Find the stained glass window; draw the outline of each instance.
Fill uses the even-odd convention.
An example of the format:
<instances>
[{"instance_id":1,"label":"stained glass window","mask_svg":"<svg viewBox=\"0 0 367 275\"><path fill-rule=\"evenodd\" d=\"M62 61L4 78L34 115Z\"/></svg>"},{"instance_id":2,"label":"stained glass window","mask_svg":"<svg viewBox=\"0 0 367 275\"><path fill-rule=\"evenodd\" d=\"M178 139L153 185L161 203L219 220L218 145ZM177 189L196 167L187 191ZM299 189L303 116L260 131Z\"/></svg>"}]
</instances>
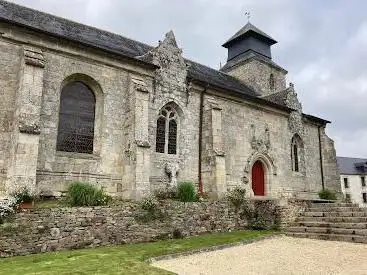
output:
<instances>
[{"instance_id":1,"label":"stained glass window","mask_svg":"<svg viewBox=\"0 0 367 275\"><path fill-rule=\"evenodd\" d=\"M94 94L89 87L82 82L76 81L66 85L62 90L60 100L59 120L57 142L57 150L59 151L74 152L92 154L93 152L94 129L95 113L95 106L96 102Z\"/></svg>"},{"instance_id":2,"label":"stained glass window","mask_svg":"<svg viewBox=\"0 0 367 275\"><path fill-rule=\"evenodd\" d=\"M177 154L177 114L176 110L172 107L168 105L163 108L160 112L159 117L157 120L156 143L156 152L163 153L173 154Z\"/></svg>"},{"instance_id":3,"label":"stained glass window","mask_svg":"<svg viewBox=\"0 0 367 275\"><path fill-rule=\"evenodd\" d=\"M160 117L157 121L156 141L156 152L163 153L164 153L165 149L165 134L166 124L166 120L164 117Z\"/></svg>"},{"instance_id":4,"label":"stained glass window","mask_svg":"<svg viewBox=\"0 0 367 275\"><path fill-rule=\"evenodd\" d=\"M177 124L175 120L170 120L169 124L169 128L168 145L168 154L176 154L177 140Z\"/></svg>"}]
</instances>

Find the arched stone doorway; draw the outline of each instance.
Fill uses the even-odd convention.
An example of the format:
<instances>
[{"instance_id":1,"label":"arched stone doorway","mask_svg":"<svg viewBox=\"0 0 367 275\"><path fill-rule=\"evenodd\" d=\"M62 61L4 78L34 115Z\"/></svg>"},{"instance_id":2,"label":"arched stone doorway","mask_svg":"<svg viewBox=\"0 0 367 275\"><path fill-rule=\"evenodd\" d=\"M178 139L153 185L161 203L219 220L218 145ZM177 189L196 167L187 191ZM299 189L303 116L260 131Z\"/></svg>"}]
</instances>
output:
<instances>
[{"instance_id":1,"label":"arched stone doorway","mask_svg":"<svg viewBox=\"0 0 367 275\"><path fill-rule=\"evenodd\" d=\"M258 160L253 164L251 173L252 177L252 188L255 196L264 196L265 194L265 178L264 167L261 161Z\"/></svg>"}]
</instances>

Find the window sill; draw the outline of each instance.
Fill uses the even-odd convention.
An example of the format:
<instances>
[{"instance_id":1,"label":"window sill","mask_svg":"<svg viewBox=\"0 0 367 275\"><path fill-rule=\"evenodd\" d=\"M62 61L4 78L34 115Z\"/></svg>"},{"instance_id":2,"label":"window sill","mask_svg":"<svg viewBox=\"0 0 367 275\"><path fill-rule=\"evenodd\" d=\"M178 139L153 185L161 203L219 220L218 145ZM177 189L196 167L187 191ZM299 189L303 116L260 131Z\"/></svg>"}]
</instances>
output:
<instances>
[{"instance_id":1,"label":"window sill","mask_svg":"<svg viewBox=\"0 0 367 275\"><path fill-rule=\"evenodd\" d=\"M96 160L100 160L100 156L99 156L95 154L90 154L82 153L72 152L56 151L56 156L60 157L64 157L78 159L83 159Z\"/></svg>"}]
</instances>

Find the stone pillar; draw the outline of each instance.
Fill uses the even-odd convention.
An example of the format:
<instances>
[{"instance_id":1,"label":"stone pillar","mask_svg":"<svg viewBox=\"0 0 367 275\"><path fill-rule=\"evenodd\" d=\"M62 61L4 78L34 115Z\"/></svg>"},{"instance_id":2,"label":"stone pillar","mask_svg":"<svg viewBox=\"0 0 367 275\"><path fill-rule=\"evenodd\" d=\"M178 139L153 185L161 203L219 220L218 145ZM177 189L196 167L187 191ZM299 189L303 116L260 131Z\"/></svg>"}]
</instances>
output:
<instances>
[{"instance_id":1,"label":"stone pillar","mask_svg":"<svg viewBox=\"0 0 367 275\"><path fill-rule=\"evenodd\" d=\"M141 79L136 77L131 77L133 104L134 108L133 112L134 116L134 138L135 142L134 146L135 152L135 183L133 193L133 198L140 199L150 193L150 184L149 180L150 176L150 148L148 128L149 120L149 91L145 82Z\"/></svg>"},{"instance_id":2,"label":"stone pillar","mask_svg":"<svg viewBox=\"0 0 367 275\"><path fill-rule=\"evenodd\" d=\"M214 183L217 197L221 197L226 191L226 179L225 162L225 158L222 133L222 110L216 103L211 103L211 130L213 139L214 167L213 173L214 179Z\"/></svg>"},{"instance_id":3,"label":"stone pillar","mask_svg":"<svg viewBox=\"0 0 367 275\"><path fill-rule=\"evenodd\" d=\"M42 51L40 49L24 46L23 51L23 58L20 69L19 78L19 87L17 92L17 96L14 119L14 127L12 135L11 154L11 158L9 161L9 170L6 189L8 194L25 187L32 193L36 193L36 172L38 155L40 126L40 114L42 101L43 81L43 77L45 61Z\"/></svg>"},{"instance_id":4,"label":"stone pillar","mask_svg":"<svg viewBox=\"0 0 367 275\"><path fill-rule=\"evenodd\" d=\"M222 110L217 103L210 99L206 101L204 108L203 121L203 163L202 176L204 188L204 192L208 192L211 197L217 198L222 196L226 191L226 182L225 159L222 129Z\"/></svg>"}]
</instances>

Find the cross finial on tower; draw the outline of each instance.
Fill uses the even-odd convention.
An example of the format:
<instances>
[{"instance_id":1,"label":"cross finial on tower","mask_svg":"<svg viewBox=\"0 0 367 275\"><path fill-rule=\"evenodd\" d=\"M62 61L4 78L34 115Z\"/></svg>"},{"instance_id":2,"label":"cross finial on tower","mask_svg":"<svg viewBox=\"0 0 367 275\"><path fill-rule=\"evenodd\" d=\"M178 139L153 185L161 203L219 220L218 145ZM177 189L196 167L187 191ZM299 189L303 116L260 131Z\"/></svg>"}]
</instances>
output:
<instances>
[{"instance_id":1,"label":"cross finial on tower","mask_svg":"<svg viewBox=\"0 0 367 275\"><path fill-rule=\"evenodd\" d=\"M251 16L250 12L246 11L245 14L246 17L247 15L248 24L250 21Z\"/></svg>"}]
</instances>

